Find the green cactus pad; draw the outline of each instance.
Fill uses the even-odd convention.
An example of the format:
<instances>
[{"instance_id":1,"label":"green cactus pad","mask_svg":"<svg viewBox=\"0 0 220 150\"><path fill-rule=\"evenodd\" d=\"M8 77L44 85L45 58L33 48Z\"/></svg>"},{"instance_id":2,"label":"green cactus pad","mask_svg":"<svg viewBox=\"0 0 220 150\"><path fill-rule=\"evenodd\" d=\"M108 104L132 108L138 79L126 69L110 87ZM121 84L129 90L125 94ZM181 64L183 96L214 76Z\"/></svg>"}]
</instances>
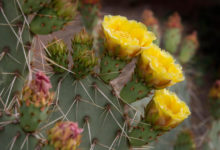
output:
<instances>
[{"instance_id":1,"label":"green cactus pad","mask_svg":"<svg viewBox=\"0 0 220 150\"><path fill-rule=\"evenodd\" d=\"M37 131L35 130L39 127L40 123L41 123L47 119L48 113L48 108L46 108L43 110L40 109L40 107L35 107L32 103L30 106L26 106L24 103L20 108L20 124L23 129L27 132L32 132Z\"/></svg>"},{"instance_id":2,"label":"green cactus pad","mask_svg":"<svg viewBox=\"0 0 220 150\"><path fill-rule=\"evenodd\" d=\"M41 9L44 5L48 3L50 0L20 0L21 6L22 4L22 9L25 14L30 14L34 12L36 12Z\"/></svg>"},{"instance_id":3,"label":"green cactus pad","mask_svg":"<svg viewBox=\"0 0 220 150\"><path fill-rule=\"evenodd\" d=\"M192 136L192 133L190 131L186 130L181 132L180 132L174 145L174 150L195 150L195 145L194 140Z\"/></svg>"},{"instance_id":4,"label":"green cactus pad","mask_svg":"<svg viewBox=\"0 0 220 150\"><path fill-rule=\"evenodd\" d=\"M181 30L180 28L169 28L165 31L164 36L164 46L165 50L169 51L171 53L176 53L178 49L179 45L180 44L182 35Z\"/></svg>"},{"instance_id":5,"label":"green cactus pad","mask_svg":"<svg viewBox=\"0 0 220 150\"><path fill-rule=\"evenodd\" d=\"M10 114L1 114L0 118L0 122L2 123L5 122L8 124L1 124L0 129L0 139L1 150L10 150L8 149L17 150L24 150L28 149L31 150L35 149L35 147L38 141L34 136L28 133L26 133L20 128L19 121L14 117ZM0 113L2 113L1 111Z\"/></svg>"},{"instance_id":6,"label":"green cactus pad","mask_svg":"<svg viewBox=\"0 0 220 150\"><path fill-rule=\"evenodd\" d=\"M74 80L73 75L70 74L66 76L60 75L54 75L51 80L53 84L53 88L59 90L59 95L58 100L59 108L56 112L52 113L50 121L56 120L60 117L67 120L78 122L80 128L84 129L81 140L82 142L79 149L90 149L93 144L96 150L101 150L105 149L104 145L108 147L112 145L112 149L123 150L129 149L126 138L127 131L126 130L125 122L119 101L112 93L112 89L100 80L93 77L89 76L82 80ZM116 139L115 143L112 142ZM61 85L58 88L57 85ZM124 131L121 130L124 129Z\"/></svg>"},{"instance_id":7,"label":"green cactus pad","mask_svg":"<svg viewBox=\"0 0 220 150\"><path fill-rule=\"evenodd\" d=\"M152 88L148 87L147 86L144 82L142 82L137 78L136 74L134 74L131 80L131 81L128 82L121 91L120 94L120 98L121 96L122 100L129 104L141 99L147 96L151 92Z\"/></svg>"},{"instance_id":8,"label":"green cactus pad","mask_svg":"<svg viewBox=\"0 0 220 150\"><path fill-rule=\"evenodd\" d=\"M67 69L68 67L68 50L67 46L62 40L58 40L54 39L52 42L48 43L47 49L46 53L47 51L47 57L57 64L58 65L53 64L50 62L48 62L52 65L54 72L59 73L61 73L65 71L64 69L59 66L61 66Z\"/></svg>"},{"instance_id":9,"label":"green cactus pad","mask_svg":"<svg viewBox=\"0 0 220 150\"><path fill-rule=\"evenodd\" d=\"M48 34L59 30L63 27L66 22L63 18L58 16L55 10L51 8L46 8L41 9L32 21L30 25L30 29L33 33L38 34Z\"/></svg>"},{"instance_id":10,"label":"green cactus pad","mask_svg":"<svg viewBox=\"0 0 220 150\"><path fill-rule=\"evenodd\" d=\"M190 61L190 60L194 55L196 51L197 47L195 43L193 41L189 40L186 39L181 46L180 50L179 59L181 63L186 63Z\"/></svg>"},{"instance_id":11,"label":"green cactus pad","mask_svg":"<svg viewBox=\"0 0 220 150\"><path fill-rule=\"evenodd\" d=\"M134 147L146 145L153 141L157 139L158 136L162 135L163 132L159 130L154 130L151 126L150 124L147 124L143 122L140 122L137 126L133 127L133 129L129 134L129 144L130 142L131 146L135 146Z\"/></svg>"},{"instance_id":12,"label":"green cactus pad","mask_svg":"<svg viewBox=\"0 0 220 150\"><path fill-rule=\"evenodd\" d=\"M120 75L122 69L124 68L127 63L126 62L116 58L110 57L112 56L104 55L101 60L100 69L100 75L99 73L100 78L106 82L107 83L119 76L119 73Z\"/></svg>"}]
</instances>

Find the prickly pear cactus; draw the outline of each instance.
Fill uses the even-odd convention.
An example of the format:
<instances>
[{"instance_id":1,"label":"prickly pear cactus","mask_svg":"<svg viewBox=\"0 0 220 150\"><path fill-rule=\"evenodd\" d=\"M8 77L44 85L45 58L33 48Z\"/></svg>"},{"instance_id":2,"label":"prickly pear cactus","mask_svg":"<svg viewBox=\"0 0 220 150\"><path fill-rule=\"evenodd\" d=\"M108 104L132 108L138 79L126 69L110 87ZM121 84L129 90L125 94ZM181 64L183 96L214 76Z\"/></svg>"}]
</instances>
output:
<instances>
[{"instance_id":1,"label":"prickly pear cactus","mask_svg":"<svg viewBox=\"0 0 220 150\"><path fill-rule=\"evenodd\" d=\"M64 41L57 39L53 40L44 46L46 53L46 61L51 67L53 71L37 71L30 67L30 54L23 49L24 59L18 64L23 64L23 69L27 67L31 78L22 78L22 84L18 89L16 97L10 93L14 88L14 84L18 74L14 77L11 84L8 84L7 76L1 77L1 87L3 87L0 97L2 104L0 111L0 145L3 150L31 149L54 150L75 150L80 149L101 150L106 149L113 150L146 149L148 145L164 134L168 133L181 123L191 114L186 102L182 101L185 97L181 97L167 89L175 84L184 80L184 76L181 65L177 64L171 54L162 50L158 46L153 43L156 37L144 24L132 20L128 20L126 17L109 15L104 17L101 27L102 36L98 37L104 41L103 46L106 49L96 51L96 37L93 29L95 23L90 26L84 22L86 28L87 26L88 33L84 30L73 36L71 52L70 53ZM36 34L47 34L62 28L64 24L72 20L75 16L75 11L77 7L78 1L70 0L54 0L42 7L36 14L30 25L30 30ZM22 6L17 2L4 0L1 4L1 15L6 21L9 30L3 30L6 35L12 32L22 45L25 40L15 34L14 26L9 25L7 18L11 18L10 13L4 14L10 10L16 10L28 6ZM17 54L17 51L9 51L11 55L2 51L0 60L2 73L4 73L15 66L5 67L15 59L5 61L5 57L10 57ZM97 1L85 1L80 2L80 9L82 17L90 11L96 10ZM92 12L90 18L95 22L97 14ZM25 24L28 20L22 14ZM115 72L115 75L107 75ZM3 92L6 87L6 94ZM165 65L169 61L169 66ZM169 104L174 104L171 108Z\"/></svg>"}]
</instances>

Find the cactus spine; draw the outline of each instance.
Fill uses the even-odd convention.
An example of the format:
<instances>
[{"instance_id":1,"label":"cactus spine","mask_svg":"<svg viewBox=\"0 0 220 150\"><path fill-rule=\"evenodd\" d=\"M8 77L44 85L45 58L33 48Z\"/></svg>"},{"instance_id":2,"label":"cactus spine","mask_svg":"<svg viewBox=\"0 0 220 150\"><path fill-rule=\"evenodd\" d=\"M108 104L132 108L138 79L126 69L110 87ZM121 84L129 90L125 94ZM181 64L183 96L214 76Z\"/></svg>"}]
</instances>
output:
<instances>
[{"instance_id":1,"label":"cactus spine","mask_svg":"<svg viewBox=\"0 0 220 150\"><path fill-rule=\"evenodd\" d=\"M169 131L161 128L157 128L157 124L147 120L147 112L140 120L136 120L135 116L131 116L126 107L134 113L140 111L132 106L137 98L141 103L143 98L148 98L149 89L145 87L151 86L160 85L160 81L166 79L165 73L160 76L155 68L151 68L150 73L147 67L150 59L143 57L146 62L140 65L145 66L144 78L136 73L139 63L134 63L133 68L134 76L129 80L122 89L128 87L135 88L133 96L134 100L128 100L126 96L123 100L121 94L115 94L121 92L111 85L111 81L121 75L121 71L128 64L142 55L146 47L152 46L152 42L156 39L155 35L151 32L141 23L134 21L127 20L127 18L119 16L106 16L103 22L102 26L105 44L105 51L100 55L96 55L93 49L95 46L93 30L97 17L97 1L82 1L80 4L80 10L83 17L86 16L82 13L92 10L92 26L85 25L89 33L83 31L75 35L72 41L72 62L67 58L69 52L65 43L59 39L55 39L46 46L48 61L53 68L50 78L41 72L37 74L30 66L30 60L22 59L23 68L29 67L29 73L34 75L33 80L27 79L22 92L16 93L19 98L19 104L10 100L9 107L1 107L0 116L0 139L0 143L2 150L11 149L34 149L53 150L58 149L63 150L88 149L102 150L106 148L112 150L124 150L143 147L147 144L156 140L157 137ZM67 0L55 0L45 5L39 10L30 25L30 30L36 34L48 34L61 28L75 17L75 11L77 7L77 1ZM17 10L12 0L8 3L4 0L2 11ZM159 88L165 88L183 80L184 78L179 78L178 82L173 75L169 82ZM157 52L163 56L160 57L166 61L166 57L174 64L172 56L164 53L159 48ZM102 73L109 73L109 71L117 71L116 76L108 76L103 79ZM178 68L182 76L181 67L173 65L174 75L178 74ZM174 125L166 124L169 130L181 123L179 122ZM1 78L1 86L6 87L4 82L7 76ZM115 19L123 24L116 31L117 25ZM153 71L152 79L149 83L145 77L150 76ZM151 109L151 105L144 103L141 106ZM8 101L7 98L1 96L3 102ZM95 71L95 67L100 68L101 72ZM168 97L164 104L169 103L170 97ZM10 27L3 32L11 32ZM0 63L5 64L3 56ZM10 17L10 13L5 17L1 14L3 18ZM16 51L12 51L12 55L16 55ZM100 59L101 67L97 66ZM4 74L6 70L1 66ZM55 98L51 91L55 91ZM159 71L164 66L160 65ZM26 51L22 54L26 57ZM165 116L159 116L160 120ZM157 106L158 111L162 111ZM20 38L16 38L21 42Z\"/></svg>"}]
</instances>

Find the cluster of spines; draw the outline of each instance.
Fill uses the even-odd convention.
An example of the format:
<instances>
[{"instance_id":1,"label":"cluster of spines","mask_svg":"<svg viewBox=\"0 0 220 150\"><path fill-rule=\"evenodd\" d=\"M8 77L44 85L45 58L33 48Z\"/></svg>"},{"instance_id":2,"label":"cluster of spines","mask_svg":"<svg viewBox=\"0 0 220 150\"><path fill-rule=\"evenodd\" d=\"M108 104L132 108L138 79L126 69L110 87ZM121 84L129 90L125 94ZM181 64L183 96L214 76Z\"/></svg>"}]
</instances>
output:
<instances>
[{"instance_id":1,"label":"cluster of spines","mask_svg":"<svg viewBox=\"0 0 220 150\"><path fill-rule=\"evenodd\" d=\"M51 65L54 71L58 73L62 73L68 69L68 50L67 46L64 42L63 40L54 39L52 42L48 43L46 50L47 54L47 58L48 56L49 60L51 60L54 62L48 61Z\"/></svg>"},{"instance_id":2,"label":"cluster of spines","mask_svg":"<svg viewBox=\"0 0 220 150\"><path fill-rule=\"evenodd\" d=\"M93 140L92 144L97 143L96 141L98 140ZM106 107L106 110L110 109L108 108L110 107ZM151 139L151 138L150 137L150 139Z\"/></svg>"}]
</instances>

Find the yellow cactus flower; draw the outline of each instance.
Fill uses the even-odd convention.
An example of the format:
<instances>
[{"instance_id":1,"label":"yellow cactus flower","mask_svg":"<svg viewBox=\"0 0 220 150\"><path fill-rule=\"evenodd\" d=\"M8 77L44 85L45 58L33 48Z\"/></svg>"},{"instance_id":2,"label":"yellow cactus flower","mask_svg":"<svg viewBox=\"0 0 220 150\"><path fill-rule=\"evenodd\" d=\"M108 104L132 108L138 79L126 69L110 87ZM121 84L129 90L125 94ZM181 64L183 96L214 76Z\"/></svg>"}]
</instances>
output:
<instances>
[{"instance_id":1,"label":"yellow cactus flower","mask_svg":"<svg viewBox=\"0 0 220 150\"><path fill-rule=\"evenodd\" d=\"M176 83L184 80L184 76L182 71L182 67L178 64L176 64L174 59L169 53L162 50L156 45L155 44L151 44L148 48L143 51L139 59L137 67L138 73L138 75L144 79L148 84L149 86L153 86L155 88L159 89L174 85Z\"/></svg>"},{"instance_id":2,"label":"yellow cactus flower","mask_svg":"<svg viewBox=\"0 0 220 150\"><path fill-rule=\"evenodd\" d=\"M129 20L128 21L126 17L118 16L113 16L109 15L104 17L104 21L102 23L103 31L105 36L106 42L106 46L109 53L111 55L117 56L123 59L129 59L138 55L142 51L143 47L145 47L149 46L152 42L152 41L156 39L155 35L152 32L148 31L146 26L142 23L133 20Z\"/></svg>"},{"instance_id":3,"label":"yellow cactus flower","mask_svg":"<svg viewBox=\"0 0 220 150\"><path fill-rule=\"evenodd\" d=\"M191 113L187 105L176 96L176 94L165 89L161 90L156 90L154 96L150 102L147 106L145 110L145 118L146 122L150 123L154 128L164 130L169 130L175 127L180 124L183 120L187 118Z\"/></svg>"},{"instance_id":4,"label":"yellow cactus flower","mask_svg":"<svg viewBox=\"0 0 220 150\"><path fill-rule=\"evenodd\" d=\"M54 93L52 92L50 92L50 90L52 87L52 86L49 79L44 73L40 72L38 72L37 74L36 72L35 78L29 83L31 84L26 83L22 91L22 97L20 100L21 105L24 101L27 105L34 104L34 106L43 108L51 105L53 101L54 97Z\"/></svg>"}]
</instances>

